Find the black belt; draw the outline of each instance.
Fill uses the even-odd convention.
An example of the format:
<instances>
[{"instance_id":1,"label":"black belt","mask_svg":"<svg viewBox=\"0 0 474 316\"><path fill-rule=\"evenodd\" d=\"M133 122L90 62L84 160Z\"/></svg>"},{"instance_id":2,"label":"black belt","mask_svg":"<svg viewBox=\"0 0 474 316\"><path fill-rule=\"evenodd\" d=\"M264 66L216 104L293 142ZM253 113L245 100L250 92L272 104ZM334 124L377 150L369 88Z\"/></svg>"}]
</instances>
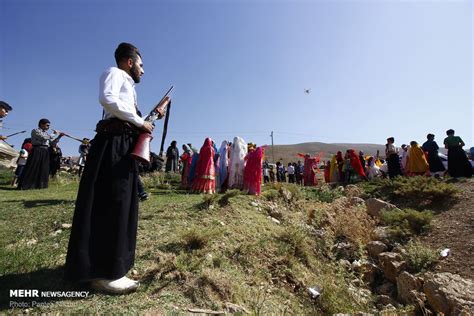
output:
<instances>
[{"instance_id":1,"label":"black belt","mask_svg":"<svg viewBox=\"0 0 474 316\"><path fill-rule=\"evenodd\" d=\"M127 122L117 119L108 119L106 120L102 120L97 123L96 128L96 132L99 134L122 135L123 134L133 135L137 135L141 132L133 125Z\"/></svg>"}]
</instances>

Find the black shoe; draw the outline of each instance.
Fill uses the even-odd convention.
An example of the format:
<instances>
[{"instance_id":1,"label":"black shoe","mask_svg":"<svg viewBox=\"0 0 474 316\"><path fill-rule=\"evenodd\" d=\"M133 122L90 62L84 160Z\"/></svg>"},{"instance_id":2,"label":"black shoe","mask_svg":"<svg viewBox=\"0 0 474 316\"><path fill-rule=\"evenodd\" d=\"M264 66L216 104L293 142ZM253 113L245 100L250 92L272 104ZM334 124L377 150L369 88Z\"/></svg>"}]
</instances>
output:
<instances>
[{"instance_id":1,"label":"black shoe","mask_svg":"<svg viewBox=\"0 0 474 316\"><path fill-rule=\"evenodd\" d=\"M149 199L149 197L147 193L145 192L143 192L138 195L140 201L145 201Z\"/></svg>"}]
</instances>

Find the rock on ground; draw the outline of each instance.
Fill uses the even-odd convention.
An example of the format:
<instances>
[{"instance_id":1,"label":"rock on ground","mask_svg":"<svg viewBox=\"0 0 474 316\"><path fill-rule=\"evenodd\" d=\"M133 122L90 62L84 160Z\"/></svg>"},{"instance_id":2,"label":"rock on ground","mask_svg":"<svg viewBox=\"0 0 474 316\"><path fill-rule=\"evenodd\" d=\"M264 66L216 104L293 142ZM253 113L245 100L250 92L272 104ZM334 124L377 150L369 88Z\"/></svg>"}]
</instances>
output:
<instances>
[{"instance_id":1,"label":"rock on ground","mask_svg":"<svg viewBox=\"0 0 474 316\"><path fill-rule=\"evenodd\" d=\"M440 273L430 274L426 276L423 288L424 293L426 294L427 300L436 313L442 313L446 315L474 315L474 282L470 280L465 279L458 275L446 272Z\"/></svg>"}]
</instances>

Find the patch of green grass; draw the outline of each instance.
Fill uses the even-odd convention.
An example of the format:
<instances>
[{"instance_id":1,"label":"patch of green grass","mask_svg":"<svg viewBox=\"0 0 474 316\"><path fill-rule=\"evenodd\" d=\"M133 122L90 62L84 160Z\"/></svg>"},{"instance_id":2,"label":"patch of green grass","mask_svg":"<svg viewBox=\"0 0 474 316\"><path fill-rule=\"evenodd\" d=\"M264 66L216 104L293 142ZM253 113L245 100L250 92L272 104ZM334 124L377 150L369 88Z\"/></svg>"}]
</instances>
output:
<instances>
[{"instance_id":1,"label":"patch of green grass","mask_svg":"<svg viewBox=\"0 0 474 316\"><path fill-rule=\"evenodd\" d=\"M406 246L406 254L405 258L407 262L410 271L414 273L422 272L427 270L433 266L437 262L438 258L438 252L430 248L425 246L421 243L416 241L410 241Z\"/></svg>"},{"instance_id":2,"label":"patch of green grass","mask_svg":"<svg viewBox=\"0 0 474 316\"><path fill-rule=\"evenodd\" d=\"M330 203L334 201L336 199L342 196L343 196L343 191L342 191L335 189L331 189L328 185L324 185L320 187L306 187L302 188L306 199L315 200L323 202Z\"/></svg>"},{"instance_id":3,"label":"patch of green grass","mask_svg":"<svg viewBox=\"0 0 474 316\"><path fill-rule=\"evenodd\" d=\"M382 220L384 224L390 226L390 232L391 236L400 241L407 241L411 237L415 235L423 233L429 230L431 221L433 217L433 213L430 211L419 211L411 209L403 209L405 210L400 210L382 211Z\"/></svg>"}]
</instances>

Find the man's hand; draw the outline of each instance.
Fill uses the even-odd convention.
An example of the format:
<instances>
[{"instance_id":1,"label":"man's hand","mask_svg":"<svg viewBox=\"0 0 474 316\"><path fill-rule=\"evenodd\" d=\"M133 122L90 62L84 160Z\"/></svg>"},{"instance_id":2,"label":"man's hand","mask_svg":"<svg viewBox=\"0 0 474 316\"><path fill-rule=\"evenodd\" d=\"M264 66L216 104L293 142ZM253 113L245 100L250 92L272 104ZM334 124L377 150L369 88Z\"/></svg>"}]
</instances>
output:
<instances>
[{"instance_id":1,"label":"man's hand","mask_svg":"<svg viewBox=\"0 0 474 316\"><path fill-rule=\"evenodd\" d=\"M6 140L7 138L8 137L2 136L0 134L0 140Z\"/></svg>"},{"instance_id":2,"label":"man's hand","mask_svg":"<svg viewBox=\"0 0 474 316\"><path fill-rule=\"evenodd\" d=\"M141 128L144 131L151 134L153 130L154 127L152 123L145 121Z\"/></svg>"}]
</instances>

